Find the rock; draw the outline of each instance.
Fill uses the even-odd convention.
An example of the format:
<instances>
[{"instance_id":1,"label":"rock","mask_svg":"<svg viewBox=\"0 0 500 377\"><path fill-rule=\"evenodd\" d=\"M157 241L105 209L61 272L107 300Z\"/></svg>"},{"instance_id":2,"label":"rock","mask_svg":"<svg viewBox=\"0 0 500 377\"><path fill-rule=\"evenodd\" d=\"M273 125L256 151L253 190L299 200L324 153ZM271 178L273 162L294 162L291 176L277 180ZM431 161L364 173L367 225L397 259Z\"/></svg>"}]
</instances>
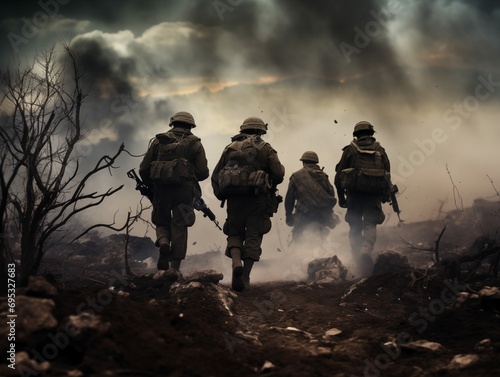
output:
<instances>
[{"instance_id":1,"label":"rock","mask_svg":"<svg viewBox=\"0 0 500 377\"><path fill-rule=\"evenodd\" d=\"M477 363L480 359L478 355L474 354L466 354L468 355L458 354L460 355L455 355L448 367L450 369L463 369L471 366Z\"/></svg>"},{"instance_id":2,"label":"rock","mask_svg":"<svg viewBox=\"0 0 500 377\"><path fill-rule=\"evenodd\" d=\"M56 288L51 284L47 280L41 276L31 276L28 280L28 284L26 288L26 295L44 298L52 298L56 296L58 292Z\"/></svg>"},{"instance_id":3,"label":"rock","mask_svg":"<svg viewBox=\"0 0 500 377\"><path fill-rule=\"evenodd\" d=\"M194 273L185 280L188 282L194 282L211 283L218 284L220 280L224 278L223 274L217 271L213 270L206 270L204 271L198 271Z\"/></svg>"},{"instance_id":4,"label":"rock","mask_svg":"<svg viewBox=\"0 0 500 377\"><path fill-rule=\"evenodd\" d=\"M478 292L481 302L481 308L487 310L500 310L500 288L496 287L492 287L486 286Z\"/></svg>"},{"instance_id":5,"label":"rock","mask_svg":"<svg viewBox=\"0 0 500 377\"><path fill-rule=\"evenodd\" d=\"M377 255L373 271L373 275L375 275L392 272L401 272L410 269L409 260L407 256L395 251L388 250L382 252Z\"/></svg>"},{"instance_id":6,"label":"rock","mask_svg":"<svg viewBox=\"0 0 500 377\"><path fill-rule=\"evenodd\" d=\"M342 330L340 330L336 328L333 328L325 332L324 338L329 338L334 337L342 333Z\"/></svg>"},{"instance_id":7,"label":"rock","mask_svg":"<svg viewBox=\"0 0 500 377\"><path fill-rule=\"evenodd\" d=\"M100 338L108 331L111 325L109 322L102 322L101 317L83 311L82 313L68 317L65 329L71 329L72 343L81 347L84 348L88 347L91 343Z\"/></svg>"},{"instance_id":8,"label":"rock","mask_svg":"<svg viewBox=\"0 0 500 377\"><path fill-rule=\"evenodd\" d=\"M478 292L480 298L496 299L500 299L500 288L498 287L492 287L486 286Z\"/></svg>"},{"instance_id":9,"label":"rock","mask_svg":"<svg viewBox=\"0 0 500 377\"><path fill-rule=\"evenodd\" d=\"M342 263L336 255L332 257L318 259L314 260L309 263L307 271L308 275L308 278L318 284L333 283L337 283L345 281L348 270Z\"/></svg>"},{"instance_id":10,"label":"rock","mask_svg":"<svg viewBox=\"0 0 500 377\"><path fill-rule=\"evenodd\" d=\"M40 362L30 359L28 353L24 352L16 353L16 370L26 372L36 371L38 376L41 372L43 374L49 370L51 366L50 362L46 361Z\"/></svg>"},{"instance_id":11,"label":"rock","mask_svg":"<svg viewBox=\"0 0 500 377\"><path fill-rule=\"evenodd\" d=\"M16 342L23 343L33 340L33 333L53 329L58 325L56 318L52 315L52 311L55 307L54 301L49 299L38 298L20 295L16 297L15 314L18 316L15 318L16 328ZM0 336L6 340L9 329L7 322L2 320L0 327ZM0 315L4 318L9 314L8 310L7 301L3 301L0 305Z\"/></svg>"},{"instance_id":12,"label":"rock","mask_svg":"<svg viewBox=\"0 0 500 377\"><path fill-rule=\"evenodd\" d=\"M445 352L447 351L445 347L438 343L425 340L420 340L416 341L404 344L401 344L401 348L414 351L423 352L429 351L439 353Z\"/></svg>"},{"instance_id":13,"label":"rock","mask_svg":"<svg viewBox=\"0 0 500 377\"><path fill-rule=\"evenodd\" d=\"M265 361L263 365L260 369L260 373L266 373L277 367L273 364L273 363L269 361Z\"/></svg>"},{"instance_id":14,"label":"rock","mask_svg":"<svg viewBox=\"0 0 500 377\"><path fill-rule=\"evenodd\" d=\"M494 347L493 343L492 343L491 339L483 339L475 345L474 349L479 352L489 352L493 351Z\"/></svg>"}]
</instances>

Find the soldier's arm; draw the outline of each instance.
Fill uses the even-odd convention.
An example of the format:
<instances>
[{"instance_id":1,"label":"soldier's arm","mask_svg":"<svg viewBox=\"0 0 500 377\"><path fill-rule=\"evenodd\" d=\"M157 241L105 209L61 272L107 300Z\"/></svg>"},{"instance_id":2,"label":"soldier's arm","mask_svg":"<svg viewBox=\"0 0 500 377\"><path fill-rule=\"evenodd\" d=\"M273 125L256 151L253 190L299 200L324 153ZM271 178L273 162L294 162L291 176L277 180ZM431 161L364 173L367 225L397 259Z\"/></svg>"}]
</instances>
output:
<instances>
[{"instance_id":1,"label":"soldier's arm","mask_svg":"<svg viewBox=\"0 0 500 377\"><path fill-rule=\"evenodd\" d=\"M285 168L281 163L279 159L276 151L269 146L268 160L269 172L270 177L274 185L277 185L283 182L284 177L285 173Z\"/></svg>"},{"instance_id":2,"label":"soldier's arm","mask_svg":"<svg viewBox=\"0 0 500 377\"><path fill-rule=\"evenodd\" d=\"M195 176L198 181L202 181L208 178L209 176L208 162L206 156L204 148L201 142L196 142L196 151L194 159Z\"/></svg>"},{"instance_id":3,"label":"soldier's arm","mask_svg":"<svg viewBox=\"0 0 500 377\"><path fill-rule=\"evenodd\" d=\"M339 197L342 191L342 190L340 186L340 172L345 169L350 167L349 164L350 157L350 153L348 147L343 148L343 153L341 158L335 169L336 173L334 179L334 184L336 188L339 195Z\"/></svg>"},{"instance_id":4,"label":"soldier's arm","mask_svg":"<svg viewBox=\"0 0 500 377\"><path fill-rule=\"evenodd\" d=\"M150 177L150 170L151 162L155 160L155 151L157 147L158 141L155 139L150 145L139 167L139 174L142 180L147 186L152 187L152 181Z\"/></svg>"},{"instance_id":5,"label":"soldier's arm","mask_svg":"<svg viewBox=\"0 0 500 377\"><path fill-rule=\"evenodd\" d=\"M296 198L296 189L291 179L290 179L286 195L284 201L285 212L287 216L292 215L295 204Z\"/></svg>"},{"instance_id":6,"label":"soldier's arm","mask_svg":"<svg viewBox=\"0 0 500 377\"><path fill-rule=\"evenodd\" d=\"M211 182L214 194L219 200L223 200L220 194L219 181L219 174L223 167L225 166L226 162L226 149L225 149L222 154L217 164L212 173L211 180Z\"/></svg>"},{"instance_id":7,"label":"soldier's arm","mask_svg":"<svg viewBox=\"0 0 500 377\"><path fill-rule=\"evenodd\" d=\"M381 148L382 152L381 151L383 166L384 164L384 169L389 172L390 172L390 162L387 154L384 148Z\"/></svg>"}]
</instances>

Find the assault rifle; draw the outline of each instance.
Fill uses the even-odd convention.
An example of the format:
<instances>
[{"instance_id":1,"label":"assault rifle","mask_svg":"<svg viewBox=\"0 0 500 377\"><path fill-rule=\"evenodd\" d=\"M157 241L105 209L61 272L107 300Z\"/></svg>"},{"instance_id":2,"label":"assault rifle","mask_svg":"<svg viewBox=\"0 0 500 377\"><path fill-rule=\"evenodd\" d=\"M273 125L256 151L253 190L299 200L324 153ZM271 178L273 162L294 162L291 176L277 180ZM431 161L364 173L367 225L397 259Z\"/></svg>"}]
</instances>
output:
<instances>
[{"instance_id":1,"label":"assault rifle","mask_svg":"<svg viewBox=\"0 0 500 377\"><path fill-rule=\"evenodd\" d=\"M136 175L135 169L132 169L127 172L127 176L132 179L136 180L136 187L135 189L139 191L142 195L147 197L152 203L153 201L153 193L152 189L143 182L137 174Z\"/></svg>"},{"instance_id":2,"label":"assault rifle","mask_svg":"<svg viewBox=\"0 0 500 377\"><path fill-rule=\"evenodd\" d=\"M396 195L399 191L397 185L391 184L390 191L389 189L390 196L390 200L389 202L393 209L397 214L400 223L404 222L403 221L400 216L400 210Z\"/></svg>"},{"instance_id":3,"label":"assault rifle","mask_svg":"<svg viewBox=\"0 0 500 377\"><path fill-rule=\"evenodd\" d=\"M216 218L215 214L209 208L201 197L201 191L198 184L198 188L195 191L195 198L193 203L193 207L197 210L203 212L203 217L207 217L215 223L216 227L222 230ZM127 176L132 179L136 180L136 190L140 191L140 193L148 198L153 203L153 192L151 188L144 183L136 173L135 169L131 169L131 170L127 172Z\"/></svg>"},{"instance_id":4,"label":"assault rifle","mask_svg":"<svg viewBox=\"0 0 500 377\"><path fill-rule=\"evenodd\" d=\"M200 195L199 197L195 197L193 204L194 208L199 211L203 212L203 217L208 217L211 221L215 223L216 227L221 230L222 230L217 220L215 215L212 211L206 204Z\"/></svg>"}]
</instances>

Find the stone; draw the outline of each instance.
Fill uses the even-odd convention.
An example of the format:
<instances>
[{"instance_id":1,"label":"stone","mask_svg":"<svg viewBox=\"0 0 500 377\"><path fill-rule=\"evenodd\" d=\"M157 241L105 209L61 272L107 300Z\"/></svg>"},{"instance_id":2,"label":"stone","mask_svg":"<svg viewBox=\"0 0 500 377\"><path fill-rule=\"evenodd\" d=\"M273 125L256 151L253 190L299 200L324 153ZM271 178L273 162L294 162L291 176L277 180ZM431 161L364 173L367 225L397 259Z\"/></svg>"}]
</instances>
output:
<instances>
[{"instance_id":1,"label":"stone","mask_svg":"<svg viewBox=\"0 0 500 377\"><path fill-rule=\"evenodd\" d=\"M327 338L334 337L338 335L342 334L342 330L340 330L336 328L333 328L326 331L324 337Z\"/></svg>"},{"instance_id":2,"label":"stone","mask_svg":"<svg viewBox=\"0 0 500 377\"><path fill-rule=\"evenodd\" d=\"M421 352L432 351L430 352L442 353L447 351L445 347L438 343L425 340L419 340L405 344L401 344L401 348L404 349L416 351Z\"/></svg>"},{"instance_id":3,"label":"stone","mask_svg":"<svg viewBox=\"0 0 500 377\"><path fill-rule=\"evenodd\" d=\"M332 257L318 259L311 261L308 266L307 271L309 280L312 280L315 284L336 283L345 282L348 270L336 255Z\"/></svg>"},{"instance_id":4,"label":"stone","mask_svg":"<svg viewBox=\"0 0 500 377\"><path fill-rule=\"evenodd\" d=\"M26 295L44 298L52 298L57 296L58 290L44 278L41 276L29 276L28 283L26 289Z\"/></svg>"},{"instance_id":5,"label":"stone","mask_svg":"<svg viewBox=\"0 0 500 377\"><path fill-rule=\"evenodd\" d=\"M450 369L463 369L471 366L477 363L480 359L478 355L474 354L458 354L460 355L455 355L448 367Z\"/></svg>"},{"instance_id":6,"label":"stone","mask_svg":"<svg viewBox=\"0 0 500 377\"><path fill-rule=\"evenodd\" d=\"M398 272L406 271L410 269L409 260L407 256L395 251L388 250L380 253L377 256L374 264L373 275L377 275L385 273Z\"/></svg>"},{"instance_id":7,"label":"stone","mask_svg":"<svg viewBox=\"0 0 500 377\"><path fill-rule=\"evenodd\" d=\"M55 304L53 300L44 298L38 298L20 295L16 297L15 314L18 316L15 318L16 328L16 342L23 343L33 340L32 333L53 329L57 327L58 323L51 311L55 308ZM0 323L0 336L5 340L9 331L9 327L6 320ZM8 309L7 301L0 302L0 315L4 318L9 314Z\"/></svg>"},{"instance_id":8,"label":"stone","mask_svg":"<svg viewBox=\"0 0 500 377\"><path fill-rule=\"evenodd\" d=\"M191 282L212 283L217 284L223 279L224 275L221 273L217 271L213 270L205 270L203 271L197 271L188 277L186 278L186 282Z\"/></svg>"}]
</instances>

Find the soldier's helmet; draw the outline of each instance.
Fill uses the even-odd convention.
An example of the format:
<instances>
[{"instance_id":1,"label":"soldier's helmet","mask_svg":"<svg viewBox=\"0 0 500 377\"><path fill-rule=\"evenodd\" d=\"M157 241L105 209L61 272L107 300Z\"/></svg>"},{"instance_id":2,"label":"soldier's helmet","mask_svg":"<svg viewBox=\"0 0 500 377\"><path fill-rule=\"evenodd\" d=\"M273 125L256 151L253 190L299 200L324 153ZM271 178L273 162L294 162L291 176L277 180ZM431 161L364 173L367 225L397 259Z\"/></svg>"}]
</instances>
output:
<instances>
[{"instance_id":1,"label":"soldier's helmet","mask_svg":"<svg viewBox=\"0 0 500 377\"><path fill-rule=\"evenodd\" d=\"M241 124L240 129L241 131L249 129L259 130L264 132L265 133L266 133L268 128L267 129L268 124L264 122L261 118L255 117L249 117L244 120L242 126Z\"/></svg>"},{"instance_id":2,"label":"soldier's helmet","mask_svg":"<svg viewBox=\"0 0 500 377\"><path fill-rule=\"evenodd\" d=\"M300 159L300 161L307 162L319 163L319 159L317 154L313 151L305 151Z\"/></svg>"},{"instance_id":3,"label":"soldier's helmet","mask_svg":"<svg viewBox=\"0 0 500 377\"><path fill-rule=\"evenodd\" d=\"M354 128L353 135L355 136L359 133L370 133L370 131L373 135L374 131L375 133L373 125L367 121L361 121L357 123Z\"/></svg>"},{"instance_id":4,"label":"soldier's helmet","mask_svg":"<svg viewBox=\"0 0 500 377\"><path fill-rule=\"evenodd\" d=\"M170 122L169 125L171 126L176 122L190 125L192 129L193 128L197 126L196 125L193 117L190 113L182 111L176 113L170 118Z\"/></svg>"}]
</instances>

